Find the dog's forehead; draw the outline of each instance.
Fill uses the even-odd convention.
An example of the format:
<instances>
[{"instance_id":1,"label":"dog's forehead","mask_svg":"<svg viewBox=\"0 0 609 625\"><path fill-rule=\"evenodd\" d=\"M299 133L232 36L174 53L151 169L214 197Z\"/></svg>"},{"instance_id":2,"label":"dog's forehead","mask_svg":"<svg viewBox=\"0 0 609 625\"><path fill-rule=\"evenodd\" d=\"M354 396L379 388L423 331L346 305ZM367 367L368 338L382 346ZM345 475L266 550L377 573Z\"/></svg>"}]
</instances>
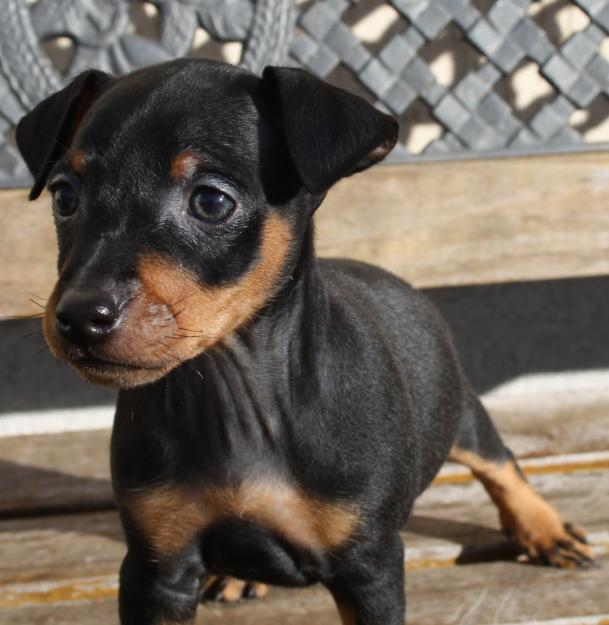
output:
<instances>
[{"instance_id":1,"label":"dog's forehead","mask_svg":"<svg viewBox=\"0 0 609 625\"><path fill-rule=\"evenodd\" d=\"M239 69L199 62L186 62L148 68L118 80L101 96L91 109L76 138L76 144L83 149L89 148L103 154L121 153L130 146L138 146L142 151L147 149L156 154L176 154L184 150L195 148L202 152L224 153L228 159L254 157L257 151L257 127L259 115L254 101L258 78Z\"/></svg>"}]
</instances>

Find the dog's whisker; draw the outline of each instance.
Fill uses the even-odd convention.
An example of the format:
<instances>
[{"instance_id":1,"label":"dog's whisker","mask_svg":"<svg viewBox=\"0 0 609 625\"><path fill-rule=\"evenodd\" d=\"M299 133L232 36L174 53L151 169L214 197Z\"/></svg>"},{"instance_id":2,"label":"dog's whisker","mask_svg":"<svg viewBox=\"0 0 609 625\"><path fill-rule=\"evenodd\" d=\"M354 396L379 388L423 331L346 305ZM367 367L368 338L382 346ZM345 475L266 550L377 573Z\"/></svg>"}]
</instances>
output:
<instances>
[{"instance_id":1,"label":"dog's whisker","mask_svg":"<svg viewBox=\"0 0 609 625\"><path fill-rule=\"evenodd\" d=\"M191 360L188 364L189 368L196 372L201 379L203 379L203 376L200 371L194 364Z\"/></svg>"},{"instance_id":2,"label":"dog's whisker","mask_svg":"<svg viewBox=\"0 0 609 625\"><path fill-rule=\"evenodd\" d=\"M177 361L178 359L176 356L171 353L165 350L160 350L162 354L168 357Z\"/></svg>"},{"instance_id":3,"label":"dog's whisker","mask_svg":"<svg viewBox=\"0 0 609 625\"><path fill-rule=\"evenodd\" d=\"M15 315L1 316L0 321L4 321L27 320L31 320L40 319L45 316L42 311L41 313L35 313L24 315Z\"/></svg>"},{"instance_id":4,"label":"dog's whisker","mask_svg":"<svg viewBox=\"0 0 609 625\"><path fill-rule=\"evenodd\" d=\"M184 307L177 312L172 314L171 317L173 319L177 319L177 317L184 313L187 308L185 307Z\"/></svg>"},{"instance_id":5,"label":"dog's whisker","mask_svg":"<svg viewBox=\"0 0 609 625\"><path fill-rule=\"evenodd\" d=\"M177 326L177 329L181 331L189 332L195 334L201 334L204 332L201 330L197 330L184 327L180 326Z\"/></svg>"},{"instance_id":6,"label":"dog's whisker","mask_svg":"<svg viewBox=\"0 0 609 625\"><path fill-rule=\"evenodd\" d=\"M46 351L50 351L46 343L44 343L42 347L35 353L33 357L26 362L20 369L21 370L28 368L42 353Z\"/></svg>"},{"instance_id":7,"label":"dog's whisker","mask_svg":"<svg viewBox=\"0 0 609 625\"><path fill-rule=\"evenodd\" d=\"M45 305L38 302L36 300L32 298L28 298L30 302L36 306L37 306L44 310L46 309L46 307Z\"/></svg>"},{"instance_id":8,"label":"dog's whisker","mask_svg":"<svg viewBox=\"0 0 609 625\"><path fill-rule=\"evenodd\" d=\"M23 290L31 297L43 302L47 302L49 298L45 298L34 293L26 289Z\"/></svg>"},{"instance_id":9,"label":"dog's whisker","mask_svg":"<svg viewBox=\"0 0 609 625\"><path fill-rule=\"evenodd\" d=\"M178 304L191 297L197 294L198 291L194 291L190 293L177 300L176 302L169 304L169 308L172 308Z\"/></svg>"},{"instance_id":10,"label":"dog's whisker","mask_svg":"<svg viewBox=\"0 0 609 625\"><path fill-rule=\"evenodd\" d=\"M168 349L164 350L160 350L164 355L169 357L177 362L181 362L181 359L176 356ZM165 346L162 342L160 343L166 347L168 347L169 346Z\"/></svg>"},{"instance_id":11,"label":"dog's whisker","mask_svg":"<svg viewBox=\"0 0 609 625\"><path fill-rule=\"evenodd\" d=\"M175 334L168 336L164 336L164 338L172 339L176 340L190 338L195 339L204 338L208 338L202 335L185 334L175 333Z\"/></svg>"}]
</instances>

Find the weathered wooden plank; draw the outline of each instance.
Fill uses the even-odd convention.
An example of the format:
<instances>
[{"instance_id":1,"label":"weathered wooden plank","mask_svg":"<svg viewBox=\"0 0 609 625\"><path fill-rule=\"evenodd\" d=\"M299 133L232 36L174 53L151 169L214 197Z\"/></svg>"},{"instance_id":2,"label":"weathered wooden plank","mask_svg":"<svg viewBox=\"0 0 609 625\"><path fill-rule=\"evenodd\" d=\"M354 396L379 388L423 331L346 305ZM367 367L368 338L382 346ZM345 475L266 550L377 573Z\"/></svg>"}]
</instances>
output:
<instances>
[{"instance_id":1,"label":"weathered wooden plank","mask_svg":"<svg viewBox=\"0 0 609 625\"><path fill-rule=\"evenodd\" d=\"M115 577L125 552L122 532L116 510L109 512L85 513L0 521L0 552L2 556L0 567L0 604L11 602L5 589L10 586L20 587L26 594L40 583L46 583L49 588L61 588L79 580L108 575Z\"/></svg>"},{"instance_id":2,"label":"weathered wooden plank","mask_svg":"<svg viewBox=\"0 0 609 625\"><path fill-rule=\"evenodd\" d=\"M381 166L337 184L317 215L319 253L325 256L345 256L377 263L423 287L606 274L609 270L609 154L605 153L586 154ZM0 316L37 313L40 309L29 301L29 292L47 298L54 275L56 245L47 197L29 205L24 189L0 193L0 213L3 226L0 232L0 262L4 268L0 283Z\"/></svg>"},{"instance_id":3,"label":"weathered wooden plank","mask_svg":"<svg viewBox=\"0 0 609 625\"><path fill-rule=\"evenodd\" d=\"M109 430L9 438L0 438L0 470L2 477L2 496L0 500L0 517L9 515L16 516L39 511L113 507L112 491L109 479Z\"/></svg>"},{"instance_id":4,"label":"weathered wooden plank","mask_svg":"<svg viewBox=\"0 0 609 625\"><path fill-rule=\"evenodd\" d=\"M55 602L57 596L88 584L87 580L107 578L105 585L112 585L125 550L117 512L103 512L27 518L0 522L0 552L4 555L0 571L0 607L39 601ZM513 557L514 552L499 530L496 510L478 484L434 487L419 501L404 533L406 545L406 567L411 571L452 566L459 562L474 562ZM590 485L601 480L609 480L609 473L593 472L585 475L555 476L545 482L536 477L532 480L552 502L559 507L564 516L586 526L591 544L599 556L609 552L609 533L606 529L609 518L609 502L603 501L600 506L586 506ZM96 589L80 591L91 598L97 597ZM46 594L34 597L41 584L47 589Z\"/></svg>"},{"instance_id":5,"label":"weathered wooden plank","mask_svg":"<svg viewBox=\"0 0 609 625\"><path fill-rule=\"evenodd\" d=\"M497 401L489 396L483 400L508 446L520 457L544 456L609 450L609 389L597 389L599 391L579 392L566 382L563 388L554 390L553 397L544 395L512 397L508 400Z\"/></svg>"},{"instance_id":6,"label":"weathered wooden plank","mask_svg":"<svg viewBox=\"0 0 609 625\"><path fill-rule=\"evenodd\" d=\"M609 575L607 567L589 572L558 572L511 562L470 565L453 567L464 546L471 557L471 545L478 545L477 554L487 558L501 555L496 511L477 483L434 486L419 501L406 531L408 586L413 622L442 624L461 622L454 619L462 606L476 606L470 623L500 623L609 613L609 595L604 591ZM3 556L0 572L0 623L10 617L14 623L51 623L60 608L66 611L66 623L76 622L85 604L93 605L100 623L113 623L116 575L124 550L116 512L106 512L6 521L0 522L0 552ZM595 551L605 560L609 551L609 500L601 495L608 489L609 469L580 473L533 476L531 481L547 497L560 508L564 515L585 525ZM239 608L205 607L200 622L230 623L245 619L245 623L277 622L279 617L299 625L307 622L336 623L330 600L318 589L294 592L273 589L269 600ZM563 590L569 597L577 590L579 601L557 601L551 589ZM499 620L487 618L493 605L497 607L502 604ZM442 588L442 601L438 602L437 588ZM517 609L522 602L527 604L526 611ZM532 585L539 599L533 602ZM484 594L479 606L475 601ZM502 600L493 604L493 596Z\"/></svg>"},{"instance_id":7,"label":"weathered wooden plank","mask_svg":"<svg viewBox=\"0 0 609 625\"><path fill-rule=\"evenodd\" d=\"M330 193L318 216L319 250L322 255L345 255L379 264L420 286L442 286L605 274L609 267L609 211L606 204L609 187L609 154L595 154L417 164L406 166L384 166L358 177L340 182Z\"/></svg>"},{"instance_id":8,"label":"weathered wooden plank","mask_svg":"<svg viewBox=\"0 0 609 625\"><path fill-rule=\"evenodd\" d=\"M108 430L93 431L4 438L0 437L0 467L3 477L3 495L0 499L0 516L28 514L36 510L64 510L72 508L95 509L112 507L112 495L109 479L108 451L110 434ZM508 444L518 457L532 457L584 453L609 450L609 391L605 389L591 389L587 392L573 393L571 398L561 396L559 401L553 401L551 397L527 394L510 397L488 397L488 405L495 422ZM564 471L565 459L557 458L554 471ZM584 457L575 462L583 468L589 460Z\"/></svg>"},{"instance_id":9,"label":"weathered wooden plank","mask_svg":"<svg viewBox=\"0 0 609 625\"><path fill-rule=\"evenodd\" d=\"M495 612L507 616L516 614L510 625L609 625L609 613L595 613L584 604L580 615L557 618L531 618L519 608L520 593L507 594L510 586L492 587L485 592L478 588L460 589L458 596L444 591L445 587L430 586L424 596L412 591L408 595L407 625L505 625L505 620L493 620ZM196 625L268 625L278 623L286 625L339 625L339 619L328 593L319 586L295 591L276 590L272 597L259 602L246 602L233 606L205 606L199 609ZM36 606L25 609L6 609L0 613L0 625L117 625L116 602L111 599L101 599L97 601L48 606ZM559 608L570 609L565 614L573 614L575 605L591 590L597 596L602 593L602 585L590 574L578 573L579 578L558 584L555 579L543 586L535 585L525 597L537 613L543 612L539 604L535 605L535 598L548 597L540 603L546 605L556 594ZM498 577L498 572L504 573L508 565L485 565L480 571L481 582ZM421 584L430 584L438 582L421 576ZM464 613L463 606L469 606L473 614ZM520 570L512 573L519 578Z\"/></svg>"},{"instance_id":10,"label":"weathered wooden plank","mask_svg":"<svg viewBox=\"0 0 609 625\"><path fill-rule=\"evenodd\" d=\"M23 190L2 190L0 194L0 263L2 270L0 277L0 317L38 314L42 311L40 306L48 296L56 275L56 246L55 233L48 198L32 203L27 202L27 192Z\"/></svg>"},{"instance_id":11,"label":"weathered wooden plank","mask_svg":"<svg viewBox=\"0 0 609 625\"><path fill-rule=\"evenodd\" d=\"M110 552L108 541L121 543L122 537L115 511L104 512L23 518L0 521L0 552L11 556L2 561L2 578L10 571L37 570L47 571L48 557L44 555L49 545L59 545L56 539L58 535L69 537L65 544L68 550L58 546L56 557L50 560L53 568L72 569L87 549L95 562L96 551L105 560ZM497 513L480 484L474 480L449 480L432 485L418 500L406 532L408 544L412 547L441 547L449 543L458 545L497 542L502 536L498 533ZM587 525L592 533L606 532L603 541L609 540L608 520L609 516L609 499L602 496L609 486L609 466L576 472L534 473L529 478L536 487L561 510L564 516L578 523ZM77 552L74 558L64 561L70 552ZM28 545L27 551L22 548L24 543Z\"/></svg>"}]
</instances>

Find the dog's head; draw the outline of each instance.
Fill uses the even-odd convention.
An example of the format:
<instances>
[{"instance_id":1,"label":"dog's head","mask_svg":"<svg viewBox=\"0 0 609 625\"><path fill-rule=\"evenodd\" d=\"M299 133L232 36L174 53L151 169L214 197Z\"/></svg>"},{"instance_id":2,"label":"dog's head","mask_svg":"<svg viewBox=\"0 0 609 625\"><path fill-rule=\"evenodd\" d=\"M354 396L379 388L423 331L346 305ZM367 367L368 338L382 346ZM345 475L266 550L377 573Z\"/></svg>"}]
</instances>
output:
<instances>
[{"instance_id":1,"label":"dog's head","mask_svg":"<svg viewBox=\"0 0 609 625\"><path fill-rule=\"evenodd\" d=\"M23 117L17 129L17 144L35 179L30 197L35 199L46 186L51 192L59 242L58 281L48 303L44 322L45 336L55 356L66 360L87 380L126 388L150 382L220 341L253 318L277 292L297 264L311 215L329 187L339 179L381 160L395 144L398 124L354 95L330 86L299 69L267 67L262 78L228 65L206 61L180 60L141 70L118 79L94 70L85 73Z\"/></svg>"}]
</instances>

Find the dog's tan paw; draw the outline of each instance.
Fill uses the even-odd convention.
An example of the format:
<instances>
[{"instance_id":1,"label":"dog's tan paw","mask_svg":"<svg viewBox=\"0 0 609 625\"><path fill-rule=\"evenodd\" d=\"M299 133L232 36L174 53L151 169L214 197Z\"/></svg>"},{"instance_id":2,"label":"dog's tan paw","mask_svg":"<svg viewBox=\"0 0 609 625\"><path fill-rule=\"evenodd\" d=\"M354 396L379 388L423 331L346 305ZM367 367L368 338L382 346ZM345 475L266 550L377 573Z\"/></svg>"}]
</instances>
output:
<instances>
[{"instance_id":1,"label":"dog's tan paw","mask_svg":"<svg viewBox=\"0 0 609 625\"><path fill-rule=\"evenodd\" d=\"M564 523L558 513L551 505L536 494L531 492L527 505L522 507L519 514L502 515L504 528L520 545L530 561L559 568L572 568L591 567L595 565L594 555L586 539L586 535L583 529L568 523Z\"/></svg>"},{"instance_id":2,"label":"dog's tan paw","mask_svg":"<svg viewBox=\"0 0 609 625\"><path fill-rule=\"evenodd\" d=\"M583 530L568 523L563 524L562 531L551 537L552 542L550 548L546 548L540 551L540 555L538 559L541 563L560 568L588 568L596 565L595 560L591 549L588 544Z\"/></svg>"},{"instance_id":3,"label":"dog's tan paw","mask_svg":"<svg viewBox=\"0 0 609 625\"><path fill-rule=\"evenodd\" d=\"M268 592L268 586L264 584L256 582L247 582L230 577L218 576L212 576L204 583L201 601L218 601L228 603L233 603L243 599L250 599L263 598Z\"/></svg>"}]
</instances>

